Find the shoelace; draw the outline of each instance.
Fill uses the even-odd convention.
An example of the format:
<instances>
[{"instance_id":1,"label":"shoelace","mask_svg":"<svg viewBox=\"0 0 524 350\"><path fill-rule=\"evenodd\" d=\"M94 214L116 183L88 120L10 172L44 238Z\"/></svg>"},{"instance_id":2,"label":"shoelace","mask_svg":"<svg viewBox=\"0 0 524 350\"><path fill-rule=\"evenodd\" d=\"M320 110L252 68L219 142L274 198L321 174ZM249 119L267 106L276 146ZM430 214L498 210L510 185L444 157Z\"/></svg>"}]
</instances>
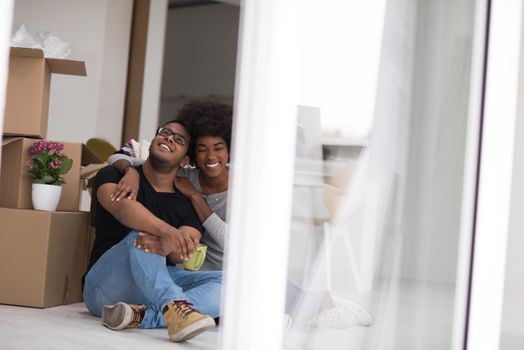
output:
<instances>
[{"instance_id":1,"label":"shoelace","mask_svg":"<svg viewBox=\"0 0 524 350\"><path fill-rule=\"evenodd\" d=\"M189 316L188 315L195 311L196 310L192 309L192 305L190 302L186 301L176 301L175 303L174 301L175 307L175 312L183 318L185 319Z\"/></svg>"},{"instance_id":2,"label":"shoelace","mask_svg":"<svg viewBox=\"0 0 524 350\"><path fill-rule=\"evenodd\" d=\"M130 323L129 326L130 327L137 327L140 325L143 318L143 316L145 308L143 305L139 305L135 306L136 305L131 305L131 307L133 310L133 318Z\"/></svg>"}]
</instances>

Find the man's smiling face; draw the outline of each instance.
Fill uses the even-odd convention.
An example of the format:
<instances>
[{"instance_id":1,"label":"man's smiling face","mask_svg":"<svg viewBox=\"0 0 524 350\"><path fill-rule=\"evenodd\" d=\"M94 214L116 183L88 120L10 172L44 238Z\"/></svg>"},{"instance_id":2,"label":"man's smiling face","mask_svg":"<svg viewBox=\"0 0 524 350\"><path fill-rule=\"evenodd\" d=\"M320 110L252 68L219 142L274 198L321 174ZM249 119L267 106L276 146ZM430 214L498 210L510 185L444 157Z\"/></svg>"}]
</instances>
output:
<instances>
[{"instance_id":1,"label":"man's smiling face","mask_svg":"<svg viewBox=\"0 0 524 350\"><path fill-rule=\"evenodd\" d=\"M169 123L158 129L157 133L151 144L149 151L151 156L157 160L179 166L186 155L189 145L190 135L181 124L175 122L173 123Z\"/></svg>"}]
</instances>

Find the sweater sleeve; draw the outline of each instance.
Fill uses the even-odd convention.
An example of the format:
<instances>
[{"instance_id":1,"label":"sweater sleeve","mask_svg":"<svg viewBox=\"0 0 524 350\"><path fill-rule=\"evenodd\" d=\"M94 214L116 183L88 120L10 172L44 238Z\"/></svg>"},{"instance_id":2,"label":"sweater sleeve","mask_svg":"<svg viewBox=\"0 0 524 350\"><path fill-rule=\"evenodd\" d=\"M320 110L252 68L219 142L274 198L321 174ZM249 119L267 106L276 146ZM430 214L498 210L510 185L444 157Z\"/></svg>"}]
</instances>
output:
<instances>
[{"instance_id":1,"label":"sweater sleeve","mask_svg":"<svg viewBox=\"0 0 524 350\"><path fill-rule=\"evenodd\" d=\"M132 157L125 154L120 153L116 153L112 155L107 160L109 165L112 165L119 160L124 159L131 163L134 167L141 166L144 162L144 160L137 158Z\"/></svg>"},{"instance_id":2,"label":"sweater sleeve","mask_svg":"<svg viewBox=\"0 0 524 350\"><path fill-rule=\"evenodd\" d=\"M227 223L220 218L217 214L213 212L208 218L204 221L203 226L210 238L216 242L222 249L224 248L225 234L227 230Z\"/></svg>"}]
</instances>

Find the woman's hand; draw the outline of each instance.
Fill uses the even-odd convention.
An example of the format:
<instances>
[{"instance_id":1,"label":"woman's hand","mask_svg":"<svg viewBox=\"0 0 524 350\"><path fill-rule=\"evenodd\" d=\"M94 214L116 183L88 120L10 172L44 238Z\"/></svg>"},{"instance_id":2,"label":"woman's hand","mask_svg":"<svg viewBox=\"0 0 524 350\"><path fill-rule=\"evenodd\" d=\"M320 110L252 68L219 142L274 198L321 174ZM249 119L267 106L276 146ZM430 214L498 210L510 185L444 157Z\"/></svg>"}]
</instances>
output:
<instances>
[{"instance_id":1,"label":"woman's hand","mask_svg":"<svg viewBox=\"0 0 524 350\"><path fill-rule=\"evenodd\" d=\"M129 166L124 169L124 175L117 185L113 191L110 196L112 201L118 201L122 199L127 198L132 200L136 200L140 178L138 171L132 166Z\"/></svg>"},{"instance_id":2,"label":"woman's hand","mask_svg":"<svg viewBox=\"0 0 524 350\"><path fill-rule=\"evenodd\" d=\"M139 232L139 237L135 240L134 245L136 248L143 250L147 253L156 254L163 256L169 255L173 250L173 243L168 240L160 238L160 237L143 232Z\"/></svg>"},{"instance_id":3,"label":"woman's hand","mask_svg":"<svg viewBox=\"0 0 524 350\"><path fill-rule=\"evenodd\" d=\"M198 192L193 185L189 180L187 177L178 177L178 175L175 179L175 187L185 196L189 198L194 195L198 195L199 193Z\"/></svg>"}]
</instances>

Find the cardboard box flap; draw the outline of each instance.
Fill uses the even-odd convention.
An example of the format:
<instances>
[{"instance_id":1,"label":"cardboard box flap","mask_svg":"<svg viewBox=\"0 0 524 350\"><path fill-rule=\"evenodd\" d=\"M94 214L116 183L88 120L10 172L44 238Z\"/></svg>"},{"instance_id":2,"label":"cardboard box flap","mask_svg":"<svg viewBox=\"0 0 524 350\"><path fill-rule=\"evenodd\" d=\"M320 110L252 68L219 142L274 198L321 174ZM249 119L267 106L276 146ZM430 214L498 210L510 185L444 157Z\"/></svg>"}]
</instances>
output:
<instances>
[{"instance_id":1,"label":"cardboard box flap","mask_svg":"<svg viewBox=\"0 0 524 350\"><path fill-rule=\"evenodd\" d=\"M92 164L82 167L80 173L80 178L83 179L88 179L88 180L94 177L100 169L105 167L108 164L105 163L101 164Z\"/></svg>"},{"instance_id":2,"label":"cardboard box flap","mask_svg":"<svg viewBox=\"0 0 524 350\"><path fill-rule=\"evenodd\" d=\"M44 53L42 49L27 48L15 47L11 47L10 54L10 55L14 56L27 57L40 58L44 58Z\"/></svg>"},{"instance_id":3,"label":"cardboard box flap","mask_svg":"<svg viewBox=\"0 0 524 350\"><path fill-rule=\"evenodd\" d=\"M4 137L2 140L2 146L4 146L16 141L22 138L20 137Z\"/></svg>"},{"instance_id":4,"label":"cardboard box flap","mask_svg":"<svg viewBox=\"0 0 524 350\"><path fill-rule=\"evenodd\" d=\"M66 59L50 58L46 58L46 61L48 64L52 73L59 74L73 75L82 76L87 76L85 64L83 61L79 61ZM44 58L44 51L41 49L24 48L16 47L11 47L10 55L14 56L25 57L40 58Z\"/></svg>"},{"instance_id":5,"label":"cardboard box flap","mask_svg":"<svg viewBox=\"0 0 524 350\"><path fill-rule=\"evenodd\" d=\"M62 59L50 58L46 58L46 62L47 62L50 68L52 73L59 74L73 75L82 76L87 76L86 71L85 62L81 61Z\"/></svg>"},{"instance_id":6,"label":"cardboard box flap","mask_svg":"<svg viewBox=\"0 0 524 350\"><path fill-rule=\"evenodd\" d=\"M86 166L84 165L93 164L101 164L106 162L102 160L89 148L89 147L84 144L82 144L82 152L81 165Z\"/></svg>"}]
</instances>

